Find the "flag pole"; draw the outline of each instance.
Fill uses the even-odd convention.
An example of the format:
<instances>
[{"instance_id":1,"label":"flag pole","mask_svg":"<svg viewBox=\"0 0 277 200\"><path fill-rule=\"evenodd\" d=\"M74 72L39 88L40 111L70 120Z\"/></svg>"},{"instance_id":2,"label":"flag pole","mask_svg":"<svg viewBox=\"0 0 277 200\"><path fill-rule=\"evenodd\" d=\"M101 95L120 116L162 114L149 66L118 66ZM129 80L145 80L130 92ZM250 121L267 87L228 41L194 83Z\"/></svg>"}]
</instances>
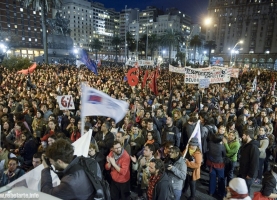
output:
<instances>
[{"instance_id":1,"label":"flag pole","mask_svg":"<svg viewBox=\"0 0 277 200\"><path fill-rule=\"evenodd\" d=\"M84 84L82 81L81 86L81 93L82 91L81 100L81 136L85 135L84 134L84 128L85 124L84 120L85 116L82 114L84 113L83 111L84 107L83 109L84 102L83 104L84 100L84 94L83 96L84 92L85 91L83 91L85 87L84 88Z\"/></svg>"}]
</instances>

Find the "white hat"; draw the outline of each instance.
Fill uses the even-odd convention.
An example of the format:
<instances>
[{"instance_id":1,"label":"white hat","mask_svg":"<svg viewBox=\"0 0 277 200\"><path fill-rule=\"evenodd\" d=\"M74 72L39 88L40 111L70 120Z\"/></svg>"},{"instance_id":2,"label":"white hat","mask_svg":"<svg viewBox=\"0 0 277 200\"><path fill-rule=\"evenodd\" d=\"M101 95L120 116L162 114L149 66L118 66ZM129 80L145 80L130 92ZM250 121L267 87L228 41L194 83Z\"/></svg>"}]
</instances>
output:
<instances>
[{"instance_id":1,"label":"white hat","mask_svg":"<svg viewBox=\"0 0 277 200\"><path fill-rule=\"evenodd\" d=\"M229 183L229 187L239 194L248 194L248 190L245 180L241 178L233 178Z\"/></svg>"}]
</instances>

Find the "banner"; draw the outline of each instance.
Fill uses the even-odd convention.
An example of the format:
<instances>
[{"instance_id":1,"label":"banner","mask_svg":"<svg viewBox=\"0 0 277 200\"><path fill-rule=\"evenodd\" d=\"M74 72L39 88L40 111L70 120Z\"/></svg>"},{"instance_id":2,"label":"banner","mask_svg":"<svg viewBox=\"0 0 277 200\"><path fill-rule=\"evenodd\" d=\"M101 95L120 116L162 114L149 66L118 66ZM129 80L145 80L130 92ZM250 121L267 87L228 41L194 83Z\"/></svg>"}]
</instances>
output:
<instances>
[{"instance_id":1,"label":"banner","mask_svg":"<svg viewBox=\"0 0 277 200\"><path fill-rule=\"evenodd\" d=\"M185 68L173 67L175 66L169 65L169 71L172 72L176 73L185 74L186 72L185 73Z\"/></svg>"},{"instance_id":2,"label":"banner","mask_svg":"<svg viewBox=\"0 0 277 200\"><path fill-rule=\"evenodd\" d=\"M125 64L125 65L134 66L152 66L154 65L154 61L150 60L141 60L135 61L131 60L127 60Z\"/></svg>"},{"instance_id":3,"label":"banner","mask_svg":"<svg viewBox=\"0 0 277 200\"><path fill-rule=\"evenodd\" d=\"M210 79L210 84L217 83L221 83L228 82L230 81L231 69L231 68L212 69L203 68L197 69L196 69L185 67L185 83L195 84L199 84L199 79ZM203 69L205 70L202 70Z\"/></svg>"},{"instance_id":4,"label":"banner","mask_svg":"<svg viewBox=\"0 0 277 200\"><path fill-rule=\"evenodd\" d=\"M28 188L33 190L40 191L41 183L41 171L45 168L42 164L37 167L22 176L14 181L8 184L7 186L13 187L13 186L17 187L18 186L24 186ZM74 155L80 156L82 155L86 157L88 156L88 152L91 139L92 135L92 130L89 131L89 132L85 134L71 145L75 146L74 147ZM54 187L60 184L60 180L56 173L55 173L51 170L52 183Z\"/></svg>"},{"instance_id":5,"label":"banner","mask_svg":"<svg viewBox=\"0 0 277 200\"><path fill-rule=\"evenodd\" d=\"M82 117L89 116L105 116L113 118L117 124L121 119L125 118L124 117L127 112L128 107L128 103L124 101L115 99L104 93L93 88L88 87L83 84L82 87L82 108L81 113Z\"/></svg>"},{"instance_id":6,"label":"banner","mask_svg":"<svg viewBox=\"0 0 277 200\"><path fill-rule=\"evenodd\" d=\"M62 96L57 96L57 100L59 105L60 110L74 110L75 108L73 100L72 95L64 95Z\"/></svg>"}]
</instances>

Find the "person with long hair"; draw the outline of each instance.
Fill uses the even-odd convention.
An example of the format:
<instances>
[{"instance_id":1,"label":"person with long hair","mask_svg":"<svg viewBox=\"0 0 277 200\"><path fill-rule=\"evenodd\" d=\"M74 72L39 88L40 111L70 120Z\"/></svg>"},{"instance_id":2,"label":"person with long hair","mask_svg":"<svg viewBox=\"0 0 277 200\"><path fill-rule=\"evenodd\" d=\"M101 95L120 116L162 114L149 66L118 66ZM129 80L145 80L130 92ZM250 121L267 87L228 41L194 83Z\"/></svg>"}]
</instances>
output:
<instances>
[{"instance_id":1,"label":"person with long hair","mask_svg":"<svg viewBox=\"0 0 277 200\"><path fill-rule=\"evenodd\" d=\"M53 120L51 120L48 122L48 126L47 129L45 133L41 139L42 142L47 142L49 136L50 136L56 133L56 131L57 133L59 129L57 125L57 122Z\"/></svg>"},{"instance_id":2,"label":"person with long hair","mask_svg":"<svg viewBox=\"0 0 277 200\"><path fill-rule=\"evenodd\" d=\"M196 182L199 178L200 180L200 170L202 159L202 155L201 151L199 147L199 142L197 138L192 138L189 143L189 144L186 155L185 156L185 160L187 167L187 173L185 183L183 190L183 191L185 194L189 187L191 192L189 199L191 200L193 200L195 199L196 191Z\"/></svg>"},{"instance_id":3,"label":"person with long hair","mask_svg":"<svg viewBox=\"0 0 277 200\"><path fill-rule=\"evenodd\" d=\"M157 141L155 140L154 136L154 132L152 131L147 131L147 139L145 145L148 144L153 144L155 148L155 151L159 149L159 145Z\"/></svg>"}]
</instances>

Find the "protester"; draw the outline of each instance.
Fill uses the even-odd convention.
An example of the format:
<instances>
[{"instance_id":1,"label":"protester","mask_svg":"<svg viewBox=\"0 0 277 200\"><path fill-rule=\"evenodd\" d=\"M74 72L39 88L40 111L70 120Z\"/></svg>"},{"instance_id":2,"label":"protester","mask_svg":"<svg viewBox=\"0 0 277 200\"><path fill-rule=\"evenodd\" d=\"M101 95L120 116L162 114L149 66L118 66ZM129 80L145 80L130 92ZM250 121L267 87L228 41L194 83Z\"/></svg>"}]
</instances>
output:
<instances>
[{"instance_id":1,"label":"protester","mask_svg":"<svg viewBox=\"0 0 277 200\"><path fill-rule=\"evenodd\" d=\"M6 185L12 182L20 177L25 174L24 170L19 167L18 164L19 163L17 158L9 158L8 163L8 168L3 174L0 181L0 185L1 187Z\"/></svg>"},{"instance_id":2,"label":"protester","mask_svg":"<svg viewBox=\"0 0 277 200\"><path fill-rule=\"evenodd\" d=\"M240 178L233 178L229 183L229 187L227 187L227 194L225 199L224 197L224 200L228 200L228 199L232 200L236 200L240 199L245 200L251 200L251 198L248 194L248 191L246 183L244 179Z\"/></svg>"},{"instance_id":3,"label":"protester","mask_svg":"<svg viewBox=\"0 0 277 200\"><path fill-rule=\"evenodd\" d=\"M120 142L116 141L113 144L113 149L106 158L107 161L105 167L106 170L111 170L110 173L112 178L111 183L111 195L112 199L116 200L119 199L125 200L129 199L130 193L130 157L128 153L124 150Z\"/></svg>"},{"instance_id":4,"label":"protester","mask_svg":"<svg viewBox=\"0 0 277 200\"><path fill-rule=\"evenodd\" d=\"M42 163L44 168L41 172L41 191L45 193L49 194L62 199L89 199L93 197L94 192L94 188L92 184L87 176L85 172L82 168L75 168L75 167L79 160L79 158L73 155L74 151L73 146L67 141L63 139L59 139L46 149L45 155L42 156ZM55 170L62 172L60 177L61 181L60 185L53 187L52 180L50 172L50 165L49 167L45 159L49 159L50 163L55 167ZM97 176L102 176L97 174Z\"/></svg>"}]
</instances>

